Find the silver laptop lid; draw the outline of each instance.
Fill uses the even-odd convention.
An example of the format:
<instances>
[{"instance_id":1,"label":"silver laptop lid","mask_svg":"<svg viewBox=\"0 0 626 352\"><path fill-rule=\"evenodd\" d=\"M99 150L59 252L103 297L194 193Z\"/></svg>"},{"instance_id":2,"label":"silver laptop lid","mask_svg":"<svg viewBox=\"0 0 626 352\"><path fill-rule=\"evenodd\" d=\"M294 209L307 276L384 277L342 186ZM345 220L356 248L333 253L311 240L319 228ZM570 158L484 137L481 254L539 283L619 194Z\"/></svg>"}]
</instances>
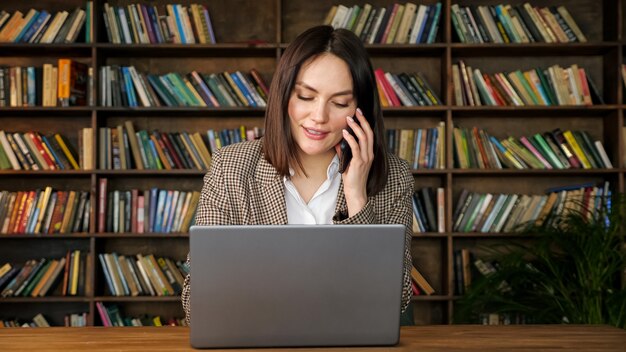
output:
<instances>
[{"instance_id":1,"label":"silver laptop lid","mask_svg":"<svg viewBox=\"0 0 626 352\"><path fill-rule=\"evenodd\" d=\"M191 293L191 345L196 348L215 347L337 346L344 345L389 345L398 343L405 239L404 225L281 225L277 226L193 226L190 231L190 243L192 268Z\"/></svg>"}]
</instances>

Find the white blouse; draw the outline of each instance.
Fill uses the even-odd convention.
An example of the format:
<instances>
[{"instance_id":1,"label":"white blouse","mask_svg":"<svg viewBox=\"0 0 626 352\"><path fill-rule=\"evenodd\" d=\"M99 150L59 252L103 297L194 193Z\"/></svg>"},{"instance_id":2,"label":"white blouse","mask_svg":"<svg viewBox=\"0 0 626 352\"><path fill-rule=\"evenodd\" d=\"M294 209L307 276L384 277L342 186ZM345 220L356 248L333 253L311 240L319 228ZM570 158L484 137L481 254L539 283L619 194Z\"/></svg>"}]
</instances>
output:
<instances>
[{"instance_id":1,"label":"white blouse","mask_svg":"<svg viewBox=\"0 0 626 352\"><path fill-rule=\"evenodd\" d=\"M332 219L334 215L339 189L341 182L341 175L338 171L339 165L339 160L336 154L327 168L327 178L322 184L307 204L303 200L295 186L288 177L284 177L285 191L285 201L287 210L288 224L333 224ZM292 176L294 171L289 169Z\"/></svg>"}]
</instances>

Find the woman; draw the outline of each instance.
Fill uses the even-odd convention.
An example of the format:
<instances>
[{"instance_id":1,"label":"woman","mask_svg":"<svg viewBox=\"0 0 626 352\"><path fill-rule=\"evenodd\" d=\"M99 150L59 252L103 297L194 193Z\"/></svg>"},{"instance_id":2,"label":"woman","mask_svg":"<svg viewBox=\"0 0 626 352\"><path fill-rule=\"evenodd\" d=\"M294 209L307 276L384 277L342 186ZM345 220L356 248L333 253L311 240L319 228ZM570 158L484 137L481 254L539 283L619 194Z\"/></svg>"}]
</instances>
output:
<instances>
[{"instance_id":1,"label":"woman","mask_svg":"<svg viewBox=\"0 0 626 352\"><path fill-rule=\"evenodd\" d=\"M265 136L259 140L241 143L223 148L213 155L211 168L206 175L196 218L196 225L319 224L402 224L406 226L406 243L402 311L407 308L411 294L410 276L411 262L410 247L411 235L413 179L405 162L386 151L383 120L373 72L366 50L360 41L352 32L327 26L318 26L305 31L286 49L279 63L271 85L265 117ZM346 169L339 172L342 140L353 155ZM182 299L187 321L190 317L189 304L190 275L185 281Z\"/></svg>"}]
</instances>

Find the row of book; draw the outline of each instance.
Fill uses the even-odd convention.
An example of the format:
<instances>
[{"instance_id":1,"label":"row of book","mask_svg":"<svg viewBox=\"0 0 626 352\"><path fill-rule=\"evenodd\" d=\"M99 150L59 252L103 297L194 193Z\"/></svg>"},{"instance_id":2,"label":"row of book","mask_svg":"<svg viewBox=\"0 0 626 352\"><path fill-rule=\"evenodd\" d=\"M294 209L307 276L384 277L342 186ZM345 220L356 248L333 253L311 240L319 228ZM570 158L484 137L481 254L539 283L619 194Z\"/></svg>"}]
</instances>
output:
<instances>
[{"instance_id":1,"label":"row of book","mask_svg":"<svg viewBox=\"0 0 626 352\"><path fill-rule=\"evenodd\" d=\"M58 133L52 134L47 136L37 132L30 132L22 133L18 132L10 133L0 129L0 170L80 170L75 150L67 138Z\"/></svg>"},{"instance_id":2,"label":"row of book","mask_svg":"<svg viewBox=\"0 0 626 352\"><path fill-rule=\"evenodd\" d=\"M119 306L115 304L104 305L102 302L96 302L96 308L103 327L120 326L187 326L186 320L183 318L171 318L167 320L163 319L161 316L145 315L134 317L122 316Z\"/></svg>"},{"instance_id":3,"label":"row of book","mask_svg":"<svg viewBox=\"0 0 626 352\"><path fill-rule=\"evenodd\" d=\"M451 19L455 33L461 43L528 43L539 42L552 43L587 42L587 39L565 6L553 6L545 7L533 6L527 2L523 4L511 5L477 5L461 6L455 3L451 7Z\"/></svg>"},{"instance_id":4,"label":"row of book","mask_svg":"<svg viewBox=\"0 0 626 352\"><path fill-rule=\"evenodd\" d=\"M431 86L420 72L393 74L377 68L374 72L378 91L382 107L411 106L423 106L442 105L442 102Z\"/></svg>"},{"instance_id":5,"label":"row of book","mask_svg":"<svg viewBox=\"0 0 626 352\"><path fill-rule=\"evenodd\" d=\"M212 153L224 146L243 141L257 139L263 136L265 129L258 127L248 128L242 125L238 128L217 130L208 129L204 138L200 133L147 131L143 130L135 131L131 121L126 121L123 125L99 128L98 165L101 170L154 169L152 170L190 169L207 170L210 164ZM82 128L78 134L78 154L70 141L64 136L58 133L47 135L33 131L24 133L0 131L0 170L93 170L92 143L92 128Z\"/></svg>"},{"instance_id":6,"label":"row of book","mask_svg":"<svg viewBox=\"0 0 626 352\"><path fill-rule=\"evenodd\" d=\"M114 65L100 67L100 77L101 87L100 102L102 106L128 106L133 107L142 106L146 107L155 106L230 107L265 107L269 91L261 75L253 68L249 74L240 71L205 74L194 71L185 75L177 73L169 73L161 75L138 73L134 66L118 66Z\"/></svg>"},{"instance_id":7,"label":"row of book","mask_svg":"<svg viewBox=\"0 0 626 352\"><path fill-rule=\"evenodd\" d=\"M98 232L125 233L186 233L194 222L196 210L201 193L195 191L170 190L154 188L147 190L107 191L108 183L107 178L101 178L99 185Z\"/></svg>"},{"instance_id":8,"label":"row of book","mask_svg":"<svg viewBox=\"0 0 626 352\"><path fill-rule=\"evenodd\" d=\"M582 105L605 104L601 93L584 68L580 68L575 64L565 69L556 64L545 69L537 68L524 71L520 70L490 74L483 73L478 69L467 65L462 60L458 64L452 64L453 93L455 106L518 106L541 105L545 106L566 105Z\"/></svg>"},{"instance_id":9,"label":"row of book","mask_svg":"<svg viewBox=\"0 0 626 352\"><path fill-rule=\"evenodd\" d=\"M124 126L120 125L114 128L104 127L99 129L99 164L101 169L168 169L194 169L207 170L211 161L211 154L223 146L247 140L252 140L260 138L263 132L260 128L247 129L244 125L237 129L226 129L219 131L208 129L206 140L199 132L191 133L184 132L176 133L167 133L154 130L150 132L146 130L135 131L131 121L126 121Z\"/></svg>"},{"instance_id":10,"label":"row of book","mask_svg":"<svg viewBox=\"0 0 626 352\"><path fill-rule=\"evenodd\" d=\"M47 295L62 296L84 296L89 287L86 283L90 262L89 253L78 250L70 250L64 257L52 259L44 258L27 260L24 264L17 264L5 263L0 269L0 296L5 297L43 297Z\"/></svg>"},{"instance_id":11,"label":"row of book","mask_svg":"<svg viewBox=\"0 0 626 352\"><path fill-rule=\"evenodd\" d=\"M411 280L412 292L415 296L424 294L427 295L431 295L435 293L434 289L421 272L413 265L410 272Z\"/></svg>"},{"instance_id":12,"label":"row of book","mask_svg":"<svg viewBox=\"0 0 626 352\"><path fill-rule=\"evenodd\" d=\"M497 261L484 260L478 257L467 248L464 248L454 251L453 256L454 264L453 262L455 295L464 295L472 284L472 279L476 278L480 275L485 276L491 275L497 271L499 266ZM500 289L504 291L510 291L511 289L507 281L503 281L499 286Z\"/></svg>"},{"instance_id":13,"label":"row of book","mask_svg":"<svg viewBox=\"0 0 626 352\"><path fill-rule=\"evenodd\" d=\"M439 187L435 188L431 187L424 187L415 191L412 198L413 212L413 225L412 225L414 233L434 232L443 233L445 232L445 192L443 187Z\"/></svg>"},{"instance_id":14,"label":"row of book","mask_svg":"<svg viewBox=\"0 0 626 352\"><path fill-rule=\"evenodd\" d=\"M453 131L454 167L463 168L501 169L505 168L524 169L614 168L600 140L595 140L585 131L575 131L557 129L527 137L497 139L486 131L475 127L471 129L455 127ZM147 131L143 130L135 131L131 121L126 121L124 125L99 128L98 164L101 170L151 169L156 170L187 169L205 170L209 168L212 153L224 146L242 141L258 139L263 135L263 129L258 127L215 130L208 129L204 138L200 133ZM0 170L76 170L85 169L85 160L91 159L90 143L84 144L83 137L91 140L91 128L84 128L79 134L80 155L76 152L69 140L58 133L47 136L37 132L10 133L0 130ZM445 169L445 124L441 121L437 127L418 129L387 129L387 138L389 150L408 162L413 169Z\"/></svg>"},{"instance_id":15,"label":"row of book","mask_svg":"<svg viewBox=\"0 0 626 352\"><path fill-rule=\"evenodd\" d=\"M496 261L487 260L479 257L466 248L462 248L454 251L454 260L453 264L455 295L464 295L474 280L479 277L493 275L499 268L499 263ZM476 322L483 325L500 325L523 324L529 324L533 321L521 314L497 313L490 312L488 313L480 313ZM508 282L502 281L499 288L504 291L512 291Z\"/></svg>"},{"instance_id":16,"label":"row of book","mask_svg":"<svg viewBox=\"0 0 626 352\"><path fill-rule=\"evenodd\" d=\"M353 31L365 44L407 44L434 43L439 27L442 3L438 2L432 5L417 5L408 1L406 4L393 3L385 7L375 8L370 3L348 7L344 5L333 5L325 16L324 24L331 25L335 28L343 28Z\"/></svg>"},{"instance_id":17,"label":"row of book","mask_svg":"<svg viewBox=\"0 0 626 352\"><path fill-rule=\"evenodd\" d=\"M44 10L38 10L31 8L25 15L20 11L15 11L12 15L6 11L0 11L0 42L27 43L72 43L76 42L82 32L86 43L92 42L93 36L93 23L92 19L93 7L93 1L87 1L85 9L77 7L71 13L65 10L59 11L54 14Z\"/></svg>"},{"instance_id":18,"label":"row of book","mask_svg":"<svg viewBox=\"0 0 626 352\"><path fill-rule=\"evenodd\" d=\"M587 131L567 130L563 131L559 128L542 133L537 133L529 137L523 136L516 138L510 136L503 139L499 139L491 135L486 131L475 127L471 129L454 127L453 134L455 167L461 168L500 169L506 168L517 169L571 169L576 168L591 169L604 168L610 170L613 166L600 140L594 140Z\"/></svg>"},{"instance_id":19,"label":"row of book","mask_svg":"<svg viewBox=\"0 0 626 352\"><path fill-rule=\"evenodd\" d=\"M462 190L457 201L453 217L453 231L458 232L505 233L524 231L534 226L551 225L561 217L573 211L581 212L590 218L597 215L599 210L610 206L609 200L611 193L608 180L601 186L596 186L592 183L580 184L549 189L544 195L506 194L472 192L466 189Z\"/></svg>"},{"instance_id":20,"label":"row of book","mask_svg":"<svg viewBox=\"0 0 626 352\"><path fill-rule=\"evenodd\" d=\"M0 319L0 328L19 327L23 328L24 327L49 327L51 326L45 317L40 313L39 313L33 317L32 321L28 322L23 322L16 319L10 319L4 320Z\"/></svg>"},{"instance_id":21,"label":"row of book","mask_svg":"<svg viewBox=\"0 0 626 352\"><path fill-rule=\"evenodd\" d=\"M510 137L499 140L484 130L476 128L469 129L454 127L453 134L455 167L464 168L500 169L505 168L523 169L614 168L601 141L592 139L586 131L555 130L517 139ZM124 126L99 128L99 166L101 170L150 169L191 169L206 170L210 164L211 154L221 147L246 140L259 139L263 134L263 129L256 127L249 129L242 125L238 129L208 130L205 138L199 133L169 133L143 130L135 131L131 121L126 121ZM48 137L37 132L10 133L0 130L0 170L75 170L84 169L84 159L91 159L91 152L80 149L80 158L67 138L57 133ZM388 149L408 162L413 169L445 169L445 125L441 121L437 127L421 129L387 129ZM91 139L90 128L84 128L78 135Z\"/></svg>"},{"instance_id":22,"label":"row of book","mask_svg":"<svg viewBox=\"0 0 626 352\"><path fill-rule=\"evenodd\" d=\"M266 107L268 87L259 73L253 68L249 74L240 71L206 74L193 71L185 75L170 73L162 75L138 73L133 65L126 67L113 65L100 67L100 102L102 106L157 107L163 106L222 107ZM461 62L452 66L455 106L466 106L583 105L604 104L601 93L586 71L574 64L566 68L554 65L544 69L518 70L507 73L486 74ZM93 69L87 65L72 59L58 59L58 68L51 64L45 64L41 67L0 67L0 107L29 107L82 106L93 105ZM421 73L404 73L394 74L376 68L375 76L382 107L442 105L442 101Z\"/></svg>"},{"instance_id":23,"label":"row of book","mask_svg":"<svg viewBox=\"0 0 626 352\"><path fill-rule=\"evenodd\" d=\"M388 150L408 162L409 166L414 169L445 169L445 122L440 122L437 127L413 129L388 129L387 134Z\"/></svg>"},{"instance_id":24,"label":"row of book","mask_svg":"<svg viewBox=\"0 0 626 352\"><path fill-rule=\"evenodd\" d=\"M62 234L84 232L89 232L91 208L92 206L88 191L53 191L52 187L48 186L43 190L19 191L15 192L5 191L0 191L0 234Z\"/></svg>"},{"instance_id":25,"label":"row of book","mask_svg":"<svg viewBox=\"0 0 626 352\"><path fill-rule=\"evenodd\" d=\"M256 127L248 129L244 126L234 129L225 129L218 131L211 129L207 130L207 134L205 138L198 132L191 133L185 132L165 132L141 130L135 132L134 127L131 121L126 121L124 125L119 125L115 127L99 127L99 167L103 170L151 169L155 170L188 169L208 170L211 160L211 154L224 146L242 141L258 139L263 135L263 129Z\"/></svg>"},{"instance_id":26,"label":"row of book","mask_svg":"<svg viewBox=\"0 0 626 352\"><path fill-rule=\"evenodd\" d=\"M242 125L238 128L217 130L211 129L207 130L207 136L211 153L213 153L224 146L245 141L255 140L260 138L264 135L265 131L263 127L258 127L248 128Z\"/></svg>"},{"instance_id":27,"label":"row of book","mask_svg":"<svg viewBox=\"0 0 626 352\"><path fill-rule=\"evenodd\" d=\"M483 313L479 314L479 319L476 323L483 325L521 325L537 323L532 319L523 314L515 313L492 313Z\"/></svg>"},{"instance_id":28,"label":"row of book","mask_svg":"<svg viewBox=\"0 0 626 352\"><path fill-rule=\"evenodd\" d=\"M157 5L146 5L138 3L129 4L125 6L113 6L105 2L103 12L104 22L109 42L119 44L155 44L166 43L189 44L215 44L216 41L209 12L206 6L193 3L189 5L173 4L165 4L165 11L160 14Z\"/></svg>"},{"instance_id":29,"label":"row of book","mask_svg":"<svg viewBox=\"0 0 626 352\"><path fill-rule=\"evenodd\" d=\"M107 291L105 292L113 296L137 296L141 295L158 296L172 296L181 294L184 283L184 278L188 273L187 268L182 261L175 261L169 258L160 257L156 257L152 254L145 255L137 254L134 259L133 256L118 255L117 253L106 253L97 255L105 277Z\"/></svg>"},{"instance_id":30,"label":"row of book","mask_svg":"<svg viewBox=\"0 0 626 352\"><path fill-rule=\"evenodd\" d=\"M12 67L0 66L0 107L30 107L41 106L45 107L68 106L80 106L93 105L92 93L93 89L93 69L85 64L75 60L62 58L57 61L57 66L50 64L44 64L40 67L32 66L24 67L16 66Z\"/></svg>"}]
</instances>

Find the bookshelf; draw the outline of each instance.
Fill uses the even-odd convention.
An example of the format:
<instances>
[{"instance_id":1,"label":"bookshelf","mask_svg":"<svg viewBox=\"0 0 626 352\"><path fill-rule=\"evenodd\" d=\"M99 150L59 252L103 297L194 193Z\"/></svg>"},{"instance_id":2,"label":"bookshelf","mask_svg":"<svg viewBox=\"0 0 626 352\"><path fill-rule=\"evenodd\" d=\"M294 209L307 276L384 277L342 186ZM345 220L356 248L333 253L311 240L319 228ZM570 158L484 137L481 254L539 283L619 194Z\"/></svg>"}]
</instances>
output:
<instances>
[{"instance_id":1,"label":"bookshelf","mask_svg":"<svg viewBox=\"0 0 626 352\"><path fill-rule=\"evenodd\" d=\"M434 44L406 45L367 45L374 67L393 72L421 71L445 104L440 106L384 108L386 128L429 128L443 121L446 125L446 169L413 170L416 187L443 187L445 191L445 233L415 234L412 243L413 262L436 290L433 296L420 295L413 298L414 314L416 324L451 324L455 306L453 254L456 249L477 247L495 241L526 240L515 234L452 233L452 214L462 188L480 192L541 193L545 188L567 184L610 181L613 191L624 192L624 142L621 129L624 125L624 95L619 68L626 54L626 0L584 0L562 1L588 38L588 43L556 44L458 44L451 26L450 9L451 4L495 5L502 2L494 0L443 0L440 27ZM337 4L353 5L366 2L262 0L253 2L237 0L227 2L179 0L181 4L200 3L209 8L218 44L187 45L165 44L108 44L102 17L103 0L94 0L95 42L90 44L0 44L0 65L40 66L66 56L94 67L94 85L98 93L98 68L104 65L134 65L138 71L155 73L200 71L205 72L257 69L268 83L284 49L303 29L322 23L329 8ZM452 126L488 128L496 136L529 134L556 128L583 129L602 142L615 168L584 170L489 170L453 168ZM0 108L0 130L58 132L68 137L76 147L78 131L85 127L114 127L129 119L139 129L200 132L210 129L262 126L264 111L260 108L128 108L90 106L86 107L58 107ZM451 68L459 59L490 73L541 66L579 64L587 69L603 94L606 105L539 107L479 107L454 105ZM21 262L42 256L61 257L70 249L80 249L94 254L114 252L127 255L148 252L182 261L188 252L188 234L125 234L98 233L96 223L92 221L89 232L69 235L0 235L0 262ZM157 314L167 318L184 316L179 297L104 297L105 281L99 263L92 258L88 295L80 297L0 298L0 319L15 318L28 320L41 311L52 324L61 325L65 314L89 312L88 325L101 325L94 302L116 303L126 315ZM19 191L51 186L58 190L76 189L90 191L92 204L96 202L99 179L108 178L108 190L146 189L153 187L200 191L203 171L95 170L87 171L0 171L0 190ZM31 7L56 11L85 5L83 0L35 0L26 4L13 3L2 6L5 11L28 11ZM530 2L536 6L553 6L554 1L536 0ZM390 0L369 1L374 7L392 4ZM135 2L115 0L108 3L117 6ZM151 3L161 6L174 1L158 0ZM424 0L415 4L435 4L434 0ZM94 131L94 161L97 155ZM97 218L94 207L90 218Z\"/></svg>"}]
</instances>

